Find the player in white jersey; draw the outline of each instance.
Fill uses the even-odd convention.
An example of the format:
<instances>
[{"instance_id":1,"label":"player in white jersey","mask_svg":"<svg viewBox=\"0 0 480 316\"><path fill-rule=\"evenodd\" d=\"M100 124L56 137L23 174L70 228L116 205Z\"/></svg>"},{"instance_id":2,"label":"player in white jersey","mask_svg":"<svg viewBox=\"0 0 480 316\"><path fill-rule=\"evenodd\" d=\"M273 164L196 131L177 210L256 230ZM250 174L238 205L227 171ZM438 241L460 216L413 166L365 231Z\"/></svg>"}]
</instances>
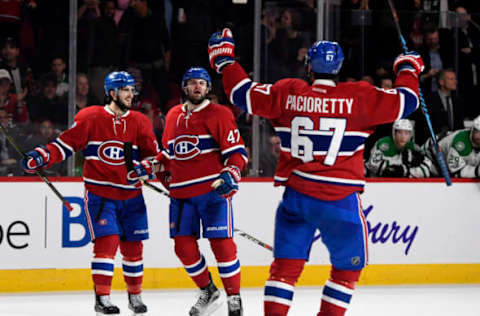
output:
<instances>
[{"instance_id":1,"label":"player in white jersey","mask_svg":"<svg viewBox=\"0 0 480 316\"><path fill-rule=\"evenodd\" d=\"M407 119L401 119L394 123L392 129L392 136L387 136L382 138L377 141L371 151L370 157L365 166L373 176L386 177L398 177L421 178L425 178L430 176L430 169L432 165L431 160L427 157L419 146L414 143L413 133L414 131L412 122Z\"/></svg>"}]
</instances>

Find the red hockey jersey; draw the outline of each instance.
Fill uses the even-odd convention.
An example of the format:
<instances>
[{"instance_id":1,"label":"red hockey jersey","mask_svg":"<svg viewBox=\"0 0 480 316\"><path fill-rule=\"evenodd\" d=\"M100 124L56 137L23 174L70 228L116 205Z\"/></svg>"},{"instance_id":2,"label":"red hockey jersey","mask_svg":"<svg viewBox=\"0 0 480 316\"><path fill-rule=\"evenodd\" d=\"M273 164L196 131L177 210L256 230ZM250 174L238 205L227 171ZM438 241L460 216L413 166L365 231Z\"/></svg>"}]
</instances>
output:
<instances>
[{"instance_id":1,"label":"red hockey jersey","mask_svg":"<svg viewBox=\"0 0 480 316\"><path fill-rule=\"evenodd\" d=\"M177 198L188 198L201 195L213 190L211 186L214 180L218 178L221 170L227 165L236 165L241 171L248 160L244 144L232 113L227 107L212 103L207 99L192 111L187 111L185 104L176 105L168 112L162 140L163 149L156 159L162 163L170 173L171 178L169 184L170 196Z\"/></svg>"},{"instance_id":2,"label":"red hockey jersey","mask_svg":"<svg viewBox=\"0 0 480 316\"><path fill-rule=\"evenodd\" d=\"M283 79L274 84L263 84L252 82L238 63L225 67L222 73L225 90L232 103L253 114L268 118L271 122L281 140L281 151L275 177L275 185L287 185L304 194L325 200L337 200L357 191L362 192L365 184L363 154L365 140L374 130L377 125L391 122L409 115L418 107L418 80L415 74L408 70L400 71L394 84L397 88L389 90L379 89L365 82L342 83L336 84L331 80L317 80L311 85L299 79Z\"/></svg>"},{"instance_id":3,"label":"red hockey jersey","mask_svg":"<svg viewBox=\"0 0 480 316\"><path fill-rule=\"evenodd\" d=\"M107 106L91 106L80 111L75 117L73 126L65 131L55 140L46 146L50 151L50 159L49 166L65 159L77 151L82 150L85 158L83 170L83 176L86 190L102 197L119 200L125 200L138 196L141 192L141 185L138 181L135 185L127 184L127 173L123 151L124 142L132 142L134 162L149 158L154 158L159 152L159 147L153 132L152 122L143 114L135 111L128 111L121 116L117 115Z\"/></svg>"}]
</instances>

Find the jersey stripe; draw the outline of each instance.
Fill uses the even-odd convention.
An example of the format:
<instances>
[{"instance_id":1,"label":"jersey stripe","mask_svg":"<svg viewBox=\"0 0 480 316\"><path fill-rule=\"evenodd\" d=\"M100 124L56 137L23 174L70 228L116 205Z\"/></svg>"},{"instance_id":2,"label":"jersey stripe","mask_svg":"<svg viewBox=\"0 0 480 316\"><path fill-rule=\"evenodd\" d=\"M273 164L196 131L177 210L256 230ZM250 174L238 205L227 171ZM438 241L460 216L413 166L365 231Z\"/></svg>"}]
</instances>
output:
<instances>
[{"instance_id":1,"label":"jersey stripe","mask_svg":"<svg viewBox=\"0 0 480 316\"><path fill-rule=\"evenodd\" d=\"M350 186L364 187L365 183L365 181L364 180L360 180L348 179L344 178L330 177L315 175L296 170L294 170L292 174L297 176L303 179L304 180L311 181L319 183L335 184L339 185Z\"/></svg>"},{"instance_id":2,"label":"jersey stripe","mask_svg":"<svg viewBox=\"0 0 480 316\"><path fill-rule=\"evenodd\" d=\"M245 111L247 111L247 92L251 86L253 81L249 80L251 79L245 78L235 85L232 90L230 96L230 102L241 108Z\"/></svg>"},{"instance_id":3,"label":"jersey stripe","mask_svg":"<svg viewBox=\"0 0 480 316\"><path fill-rule=\"evenodd\" d=\"M401 102L401 107L400 116L398 119L406 117L412 113L418 108L419 104L419 100L416 94L410 89L406 87L401 87L396 89L400 92Z\"/></svg>"}]
</instances>

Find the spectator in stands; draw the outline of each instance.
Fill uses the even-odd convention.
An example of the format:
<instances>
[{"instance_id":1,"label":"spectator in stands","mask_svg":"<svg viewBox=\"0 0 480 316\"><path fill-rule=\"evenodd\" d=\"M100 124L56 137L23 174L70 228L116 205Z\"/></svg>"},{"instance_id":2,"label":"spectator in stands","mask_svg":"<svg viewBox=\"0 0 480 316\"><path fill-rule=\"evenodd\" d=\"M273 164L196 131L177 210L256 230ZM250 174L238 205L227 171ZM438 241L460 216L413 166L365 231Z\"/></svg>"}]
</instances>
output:
<instances>
[{"instance_id":1,"label":"spectator in stands","mask_svg":"<svg viewBox=\"0 0 480 316\"><path fill-rule=\"evenodd\" d=\"M99 0L84 0L80 5L77 12L77 17L80 21L80 19L92 20L100 16L101 15L99 6L100 2Z\"/></svg>"},{"instance_id":2,"label":"spectator in stands","mask_svg":"<svg viewBox=\"0 0 480 316\"><path fill-rule=\"evenodd\" d=\"M268 79L275 81L282 78L295 76L297 75L292 73L291 65L295 63L299 54L299 50L304 47L306 41L301 31L299 31L299 17L297 12L289 8L282 10L280 17L279 27L276 30L275 39L273 39L270 45L270 50L272 58L272 78Z\"/></svg>"},{"instance_id":3,"label":"spectator in stands","mask_svg":"<svg viewBox=\"0 0 480 316\"><path fill-rule=\"evenodd\" d=\"M20 54L20 49L17 41L13 38L6 38L1 46L1 54L3 63L0 67L7 70L10 74L13 84L12 88L14 93L22 99L25 97L28 92L28 87L30 78L31 74L31 70L28 66L20 64L19 58Z\"/></svg>"},{"instance_id":4,"label":"spectator in stands","mask_svg":"<svg viewBox=\"0 0 480 316\"><path fill-rule=\"evenodd\" d=\"M20 32L22 24L22 6L28 9L34 9L38 6L34 0L2 0L0 7L0 40L1 40L7 37L17 38L16 39L20 38Z\"/></svg>"},{"instance_id":5,"label":"spectator in stands","mask_svg":"<svg viewBox=\"0 0 480 316\"><path fill-rule=\"evenodd\" d=\"M41 91L39 95L30 99L28 102L31 120L37 122L47 119L51 120L55 124L56 128L63 130L67 127L68 115L68 106L65 98L59 98L56 94L57 82L55 73L47 73L41 77Z\"/></svg>"},{"instance_id":6,"label":"spectator in stands","mask_svg":"<svg viewBox=\"0 0 480 316\"><path fill-rule=\"evenodd\" d=\"M63 97L67 95L69 86L68 85L68 80L66 72L65 73L66 68L66 64L63 58L61 57L54 57L51 62L51 71L56 74L57 78L57 88L56 92L58 97Z\"/></svg>"},{"instance_id":7,"label":"spectator in stands","mask_svg":"<svg viewBox=\"0 0 480 316\"><path fill-rule=\"evenodd\" d=\"M18 168L19 164L19 155L8 141L3 133L0 133L0 176L18 176L23 174L22 170ZM11 117L8 112L4 109L0 107L0 123L3 127L7 129L11 136L15 139L21 139L21 134L19 130L12 122Z\"/></svg>"},{"instance_id":8,"label":"spectator in stands","mask_svg":"<svg viewBox=\"0 0 480 316\"><path fill-rule=\"evenodd\" d=\"M382 77L384 78L380 78L380 85L379 83L380 88L387 89L392 89L393 87L393 83L392 78L388 77Z\"/></svg>"},{"instance_id":9,"label":"spectator in stands","mask_svg":"<svg viewBox=\"0 0 480 316\"><path fill-rule=\"evenodd\" d=\"M25 149L30 150L38 146L48 143L52 141L59 136L61 131L55 128L53 122L48 119L44 119L34 124L34 132L25 139L22 144ZM60 162L62 163L55 164L50 168L43 170L47 175L52 176L66 176L67 165L66 161Z\"/></svg>"},{"instance_id":10,"label":"spectator in stands","mask_svg":"<svg viewBox=\"0 0 480 316\"><path fill-rule=\"evenodd\" d=\"M115 69L120 67L122 54L124 53L124 46L121 39L119 27L114 19L116 4L115 0L107 0L102 3L101 8L102 15L94 20L90 25L88 34L87 51L87 57L88 73L91 84L91 91L99 100L103 100L104 96L103 82L106 75Z\"/></svg>"},{"instance_id":11,"label":"spectator in stands","mask_svg":"<svg viewBox=\"0 0 480 316\"><path fill-rule=\"evenodd\" d=\"M392 130L392 136L385 137L377 141L372 149L369 159L365 165L370 175L378 177L397 177L420 178L425 178L430 176L431 161L423 152L418 145L415 144L413 138L413 123L407 119L402 119L394 122Z\"/></svg>"},{"instance_id":12,"label":"spectator in stands","mask_svg":"<svg viewBox=\"0 0 480 316\"><path fill-rule=\"evenodd\" d=\"M420 77L421 86L425 96L437 91L439 87L436 79L438 74L442 69L451 68L453 64L452 51L450 43L448 30L442 30L442 36L440 33L439 29L432 25L429 25L425 31L425 36L424 45L420 52L425 64L425 69L423 73Z\"/></svg>"},{"instance_id":13,"label":"spectator in stands","mask_svg":"<svg viewBox=\"0 0 480 316\"><path fill-rule=\"evenodd\" d=\"M86 107L93 105L101 105L100 101L90 91L90 87L87 75L83 73L78 73L76 79L77 77L76 92L76 110L77 112Z\"/></svg>"},{"instance_id":14,"label":"spectator in stands","mask_svg":"<svg viewBox=\"0 0 480 316\"><path fill-rule=\"evenodd\" d=\"M29 122L29 117L28 110L23 100L24 99L19 99L17 95L11 92L11 88L12 80L8 71L4 69L0 69L0 108L6 110L16 124L25 124Z\"/></svg>"},{"instance_id":15,"label":"spectator in stands","mask_svg":"<svg viewBox=\"0 0 480 316\"><path fill-rule=\"evenodd\" d=\"M458 35L459 54L458 59L458 89L463 96L469 100L473 100L480 94L480 74L480 28L472 23L471 16L464 6L458 6L455 10L458 16L459 27L454 34ZM465 115L472 119L476 117L480 114L480 107L474 102L466 104Z\"/></svg>"},{"instance_id":16,"label":"spectator in stands","mask_svg":"<svg viewBox=\"0 0 480 316\"><path fill-rule=\"evenodd\" d=\"M452 177L469 178L480 178L480 116L473 120L472 128L458 130L441 139L438 143L441 151L445 156L447 167ZM433 157L433 150L430 139L424 146L425 152L431 157ZM432 169L432 175L437 176L441 175L438 166L434 165Z\"/></svg>"},{"instance_id":17,"label":"spectator in stands","mask_svg":"<svg viewBox=\"0 0 480 316\"><path fill-rule=\"evenodd\" d=\"M279 136L275 135L271 135L269 138L268 143L269 146L267 150L261 153L259 166L260 172L260 176L265 177L273 177L278 163L278 159L281 151L281 141Z\"/></svg>"},{"instance_id":18,"label":"spectator in stands","mask_svg":"<svg viewBox=\"0 0 480 316\"><path fill-rule=\"evenodd\" d=\"M439 90L434 93L429 97L426 98L426 103L428 107L433 129L436 134L444 135L448 132L464 128L464 107L462 99L455 93L457 86L457 82L455 72L451 69L444 69L438 75ZM423 143L426 141L430 134L427 127L427 124L423 115L421 115L421 109L419 109L411 116L417 123L416 133L418 142Z\"/></svg>"},{"instance_id":19,"label":"spectator in stands","mask_svg":"<svg viewBox=\"0 0 480 316\"><path fill-rule=\"evenodd\" d=\"M167 74L170 67L170 60L171 56L170 45L170 40L166 26L163 13L155 12L149 8L149 2L146 0L131 0L129 9L124 13L123 18L125 22L124 26L127 37L126 44L127 42L125 64L129 66L135 66L141 70L144 80L148 83L152 83L154 87L157 91L162 103L166 101L168 90L168 78Z\"/></svg>"}]
</instances>

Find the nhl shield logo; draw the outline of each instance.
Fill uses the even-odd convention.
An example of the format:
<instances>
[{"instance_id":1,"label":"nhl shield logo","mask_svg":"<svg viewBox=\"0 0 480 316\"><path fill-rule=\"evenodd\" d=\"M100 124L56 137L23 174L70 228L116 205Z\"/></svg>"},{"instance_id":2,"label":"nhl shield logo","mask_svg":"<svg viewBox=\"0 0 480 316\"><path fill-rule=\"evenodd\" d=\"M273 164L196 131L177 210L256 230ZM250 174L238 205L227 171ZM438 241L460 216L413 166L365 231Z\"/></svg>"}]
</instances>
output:
<instances>
[{"instance_id":1,"label":"nhl shield logo","mask_svg":"<svg viewBox=\"0 0 480 316\"><path fill-rule=\"evenodd\" d=\"M354 256L356 257L352 257L351 260L352 265L357 266L361 263L361 260L359 256Z\"/></svg>"}]
</instances>

